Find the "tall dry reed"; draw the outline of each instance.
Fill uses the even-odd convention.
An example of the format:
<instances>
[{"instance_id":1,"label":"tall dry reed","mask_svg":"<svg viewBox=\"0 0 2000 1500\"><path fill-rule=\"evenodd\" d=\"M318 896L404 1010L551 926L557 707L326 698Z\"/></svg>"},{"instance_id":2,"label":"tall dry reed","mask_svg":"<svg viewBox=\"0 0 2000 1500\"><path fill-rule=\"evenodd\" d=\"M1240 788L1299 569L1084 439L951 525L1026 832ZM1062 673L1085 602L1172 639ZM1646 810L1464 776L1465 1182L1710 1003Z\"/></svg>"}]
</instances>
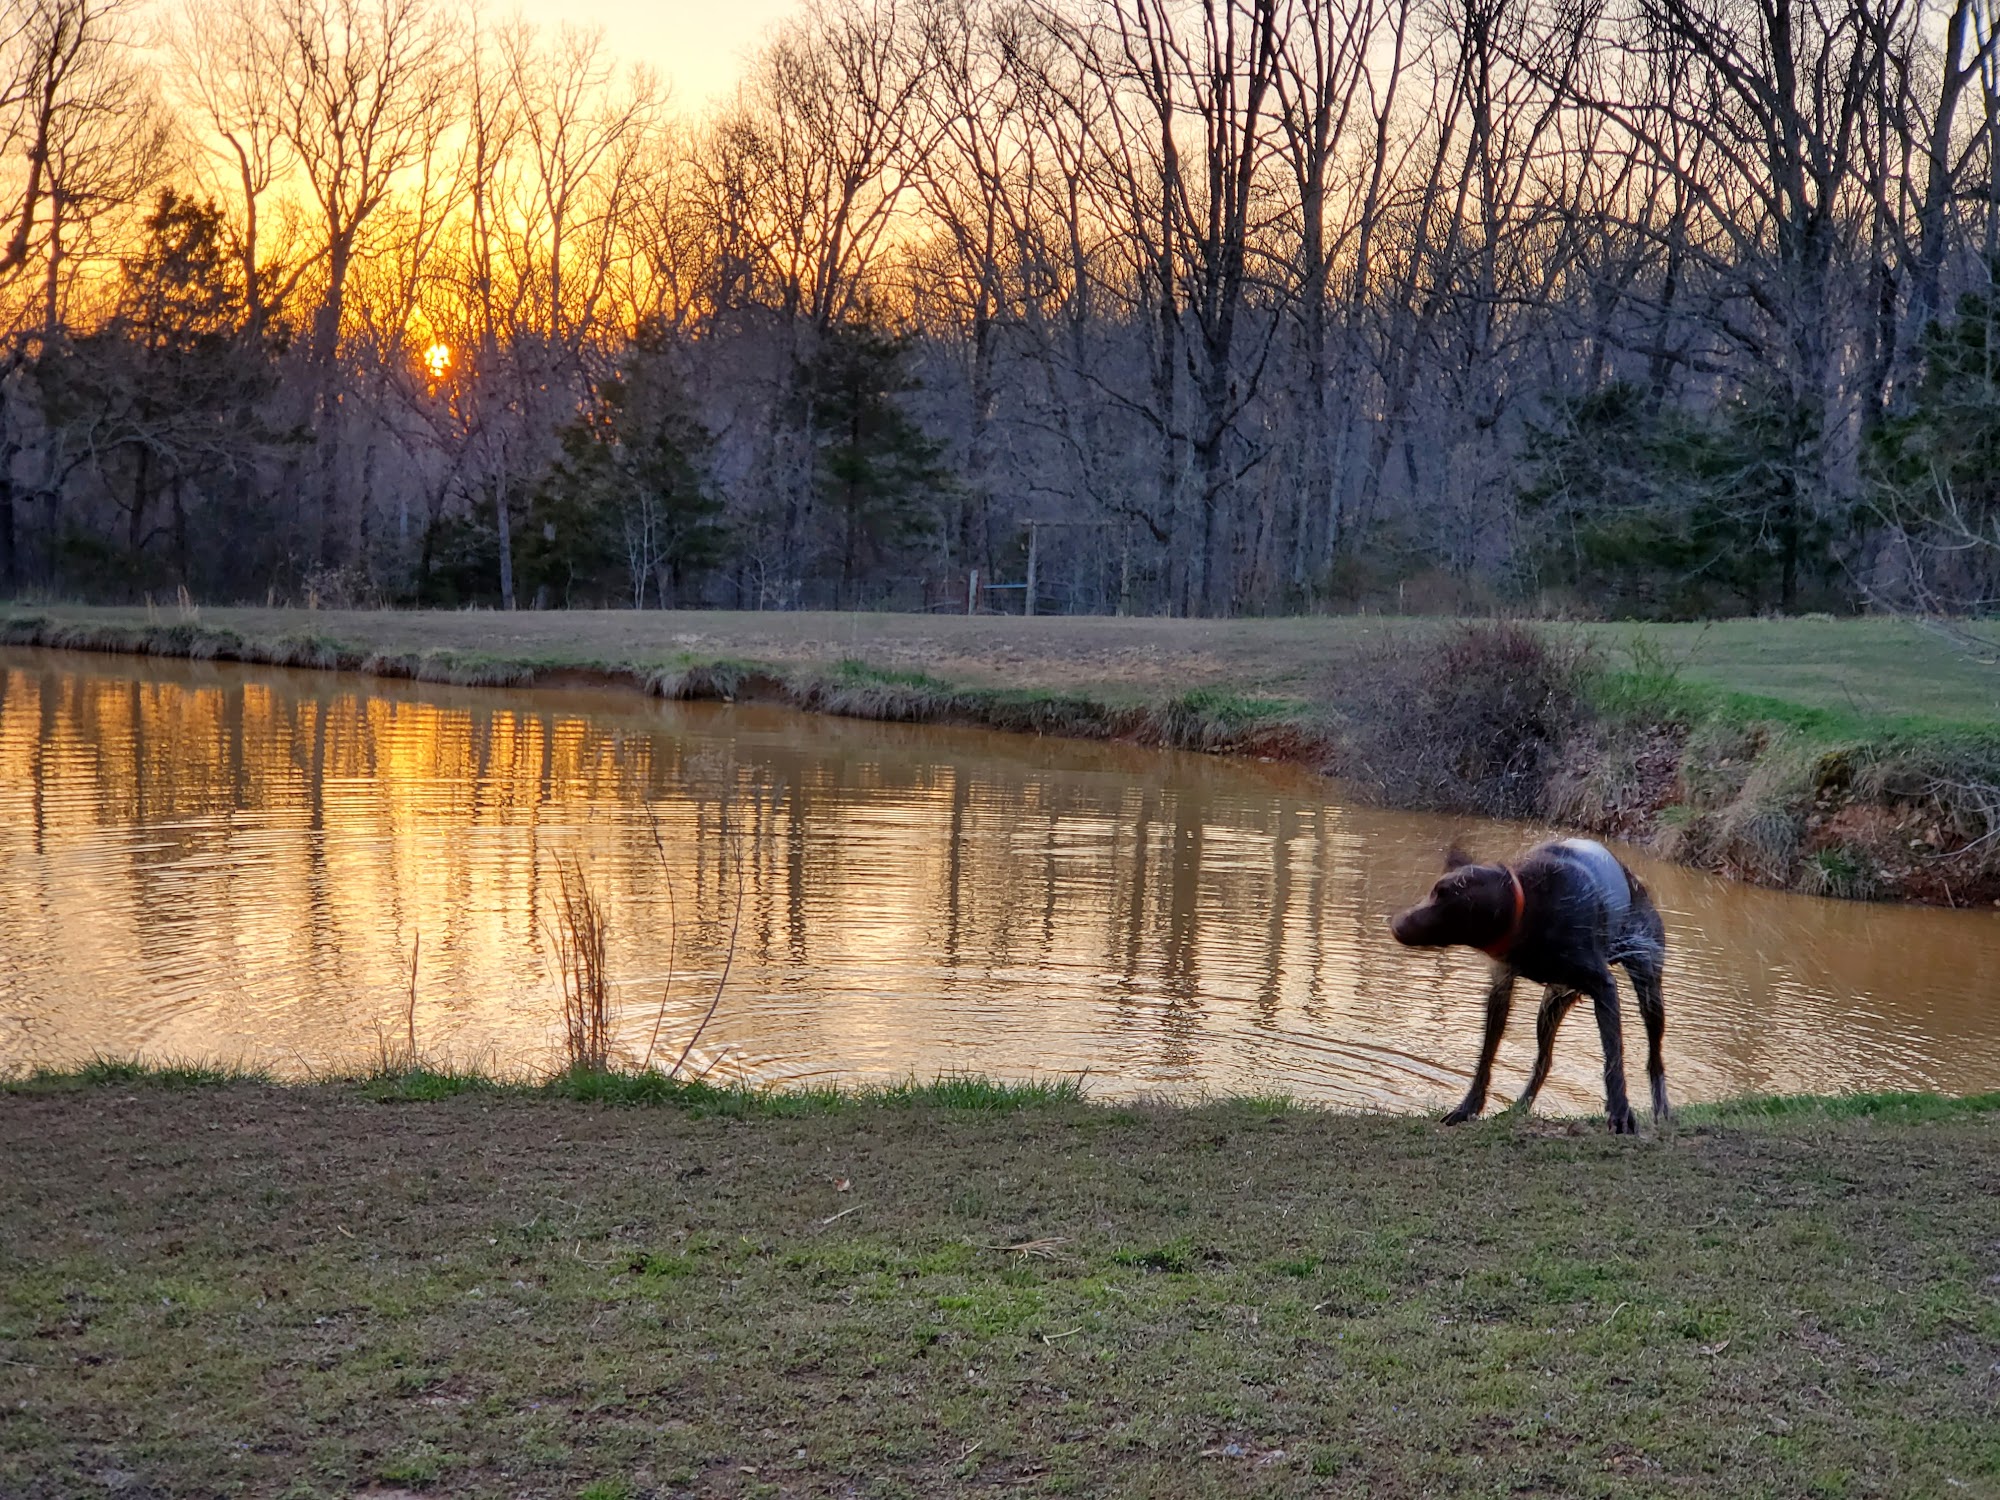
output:
<instances>
[{"instance_id":1,"label":"tall dry reed","mask_svg":"<svg viewBox=\"0 0 2000 1500\"><path fill-rule=\"evenodd\" d=\"M416 933L411 953L402 1039L392 1043L380 1022L376 1022L377 1055L376 1071L383 1074L407 1072L420 1066L415 1023L418 993L418 973L421 945L421 930Z\"/></svg>"},{"instance_id":2,"label":"tall dry reed","mask_svg":"<svg viewBox=\"0 0 2000 1500\"><path fill-rule=\"evenodd\" d=\"M668 901L668 927L666 943L667 970L647 1047L641 1065L642 1073L652 1067L664 1021L671 998L674 980L674 968L678 944L678 906L671 866L666 853L657 815L649 805L648 814L652 841L659 863Z\"/></svg>"},{"instance_id":3,"label":"tall dry reed","mask_svg":"<svg viewBox=\"0 0 2000 1500\"><path fill-rule=\"evenodd\" d=\"M602 1073L608 1069L612 1039L607 951L608 925L605 910L590 886L580 859L556 860L558 885L550 934L556 953L562 990L565 1058L570 1069Z\"/></svg>"},{"instance_id":4,"label":"tall dry reed","mask_svg":"<svg viewBox=\"0 0 2000 1500\"><path fill-rule=\"evenodd\" d=\"M553 904L553 920L546 927L556 955L562 992L565 1061L568 1069L603 1073L609 1069L613 1047L606 913L585 876L581 859L556 860L558 888ZM666 972L639 1070L650 1071L663 1053L660 1039L673 998L678 937L678 905L671 865L658 824L654 819L652 837L667 895ZM734 854L735 901L720 973L702 1016L666 1071L668 1079L679 1076L720 1006L736 954L744 902L743 854L724 830L725 849Z\"/></svg>"}]
</instances>

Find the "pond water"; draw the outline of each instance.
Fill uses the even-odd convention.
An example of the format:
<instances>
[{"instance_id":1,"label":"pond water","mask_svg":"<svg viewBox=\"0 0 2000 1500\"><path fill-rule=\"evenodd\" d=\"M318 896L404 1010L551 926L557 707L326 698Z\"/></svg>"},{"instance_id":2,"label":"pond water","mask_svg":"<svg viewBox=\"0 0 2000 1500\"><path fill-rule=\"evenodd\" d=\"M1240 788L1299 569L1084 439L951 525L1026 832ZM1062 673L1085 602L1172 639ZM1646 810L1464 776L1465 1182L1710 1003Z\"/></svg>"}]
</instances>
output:
<instances>
[{"instance_id":1,"label":"pond water","mask_svg":"<svg viewBox=\"0 0 2000 1500\"><path fill-rule=\"evenodd\" d=\"M1524 847L1543 830L1380 811L1346 803L1327 782L1287 767L969 730L879 725L754 706L672 704L611 690L454 690L326 674L0 649L0 1069L73 1063L97 1054L248 1063L293 1076L369 1063L413 1029L423 1054L508 1072L547 1068L556 1056L560 997L550 931L558 861L578 859L606 908L620 1040L628 1056L677 1054L730 971L693 1063L727 1079L879 1081L965 1070L1007 1077L1083 1075L1095 1095L1279 1092L1338 1104L1431 1110L1458 1096L1476 1050L1484 959L1398 949L1384 919L1426 890L1450 834L1497 858ZM1906 1087L1970 1093L2000 1084L2000 914L1833 903L1762 891L1634 857L1670 927L1668 1064L1675 1097ZM1581 1010L1564 1031L1544 1109L1583 1112L1600 1108L1597 1036ZM1535 992L1523 991L1495 1081L1510 1099L1528 1070ZM1636 1076L1642 1046L1627 987L1627 1049Z\"/></svg>"}]
</instances>

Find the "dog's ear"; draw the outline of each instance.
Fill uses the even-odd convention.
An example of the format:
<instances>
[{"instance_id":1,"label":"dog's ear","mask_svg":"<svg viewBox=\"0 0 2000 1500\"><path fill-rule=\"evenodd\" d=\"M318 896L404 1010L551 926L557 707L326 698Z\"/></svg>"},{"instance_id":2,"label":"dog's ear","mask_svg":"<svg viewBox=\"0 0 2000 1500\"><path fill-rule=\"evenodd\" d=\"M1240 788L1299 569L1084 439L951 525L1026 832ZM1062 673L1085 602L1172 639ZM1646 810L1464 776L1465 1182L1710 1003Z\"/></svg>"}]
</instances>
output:
<instances>
[{"instance_id":1,"label":"dog's ear","mask_svg":"<svg viewBox=\"0 0 2000 1500\"><path fill-rule=\"evenodd\" d=\"M1447 873L1475 863L1474 859L1455 841L1448 848L1444 857L1444 868Z\"/></svg>"}]
</instances>

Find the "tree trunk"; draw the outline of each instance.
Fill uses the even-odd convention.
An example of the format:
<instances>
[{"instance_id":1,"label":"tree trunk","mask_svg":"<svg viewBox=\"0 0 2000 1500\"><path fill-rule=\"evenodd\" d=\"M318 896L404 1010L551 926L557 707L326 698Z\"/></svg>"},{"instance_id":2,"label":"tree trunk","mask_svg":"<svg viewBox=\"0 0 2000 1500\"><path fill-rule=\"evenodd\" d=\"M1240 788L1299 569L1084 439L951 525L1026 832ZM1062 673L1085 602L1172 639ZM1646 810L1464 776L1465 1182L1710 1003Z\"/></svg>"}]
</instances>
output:
<instances>
[{"instance_id":1,"label":"tree trunk","mask_svg":"<svg viewBox=\"0 0 2000 1500\"><path fill-rule=\"evenodd\" d=\"M185 480L177 478L169 487L172 505L172 516L176 579L181 588L188 589L190 585L188 562L189 558L189 543L186 510L184 500Z\"/></svg>"},{"instance_id":2,"label":"tree trunk","mask_svg":"<svg viewBox=\"0 0 2000 1500\"><path fill-rule=\"evenodd\" d=\"M511 528L506 474L503 467L495 474L494 481L497 538L499 554L499 578L502 610L510 612L515 609L515 583L511 544Z\"/></svg>"},{"instance_id":3,"label":"tree trunk","mask_svg":"<svg viewBox=\"0 0 2000 1500\"><path fill-rule=\"evenodd\" d=\"M151 463L151 451L143 445L137 449L128 532L128 550L134 581L139 577L141 548L144 540L144 519L149 500Z\"/></svg>"},{"instance_id":4,"label":"tree trunk","mask_svg":"<svg viewBox=\"0 0 2000 1500\"><path fill-rule=\"evenodd\" d=\"M16 528L15 489L13 466L19 446L11 442L0 443L0 592L11 598L19 590L20 569ZM4 422L4 397L0 397L0 422Z\"/></svg>"}]
</instances>

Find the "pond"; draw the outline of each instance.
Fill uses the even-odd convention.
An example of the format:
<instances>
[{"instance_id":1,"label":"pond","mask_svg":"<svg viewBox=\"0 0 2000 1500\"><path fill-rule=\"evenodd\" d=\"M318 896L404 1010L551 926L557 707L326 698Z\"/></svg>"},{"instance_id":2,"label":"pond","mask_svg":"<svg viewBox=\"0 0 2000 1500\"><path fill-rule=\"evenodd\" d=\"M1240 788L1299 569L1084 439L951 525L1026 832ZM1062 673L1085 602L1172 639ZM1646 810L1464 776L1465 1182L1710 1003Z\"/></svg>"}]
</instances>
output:
<instances>
[{"instance_id":1,"label":"pond","mask_svg":"<svg viewBox=\"0 0 2000 1500\"><path fill-rule=\"evenodd\" d=\"M1285 766L962 729L883 725L746 705L664 703L616 689L460 690L309 672L0 649L0 1069L71 1064L99 1055L253 1064L292 1077L363 1067L413 1034L421 1054L502 1072L547 1070L560 1046L560 994L551 931L558 863L577 860L608 915L612 993L625 1060L676 1057L728 978L689 1066L728 1081L889 1081L963 1070L1003 1077L1082 1076L1095 1096L1281 1093L1338 1105L1434 1110L1461 1093L1478 1041L1483 958L1398 949L1385 918L1423 894L1453 833L1495 858L1523 848L1544 830L1358 807L1321 779ZM2000 914L1823 902L1748 887L1625 854L1655 890L1669 927L1668 1068L1674 1097L1895 1088L1972 1092L2000 1084ZM1581 1010L1564 1031L1543 1109L1584 1113L1601 1107L1597 1037ZM1531 1060L1533 991L1523 992L1496 1077L1498 1101L1513 1097ZM1627 1048L1636 1077L1643 1043L1626 987Z\"/></svg>"}]
</instances>

